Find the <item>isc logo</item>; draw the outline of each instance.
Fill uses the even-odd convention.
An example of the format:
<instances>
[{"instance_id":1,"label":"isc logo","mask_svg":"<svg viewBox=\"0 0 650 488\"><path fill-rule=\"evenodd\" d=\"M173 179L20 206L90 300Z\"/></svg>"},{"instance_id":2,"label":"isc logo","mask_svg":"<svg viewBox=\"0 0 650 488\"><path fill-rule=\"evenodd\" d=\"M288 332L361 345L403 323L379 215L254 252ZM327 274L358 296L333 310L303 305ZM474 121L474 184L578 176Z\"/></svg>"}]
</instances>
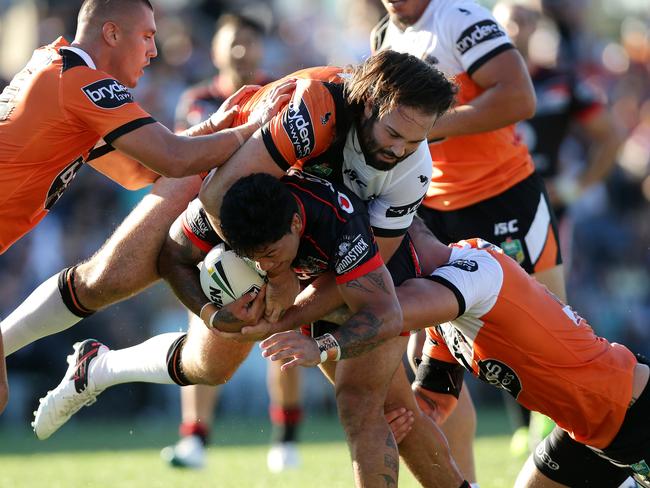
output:
<instances>
[{"instance_id":1,"label":"isc logo","mask_svg":"<svg viewBox=\"0 0 650 488\"><path fill-rule=\"evenodd\" d=\"M513 234L519 231L518 226L518 219L513 219L506 222L499 222L494 225L494 235L497 236L508 234Z\"/></svg>"}]
</instances>

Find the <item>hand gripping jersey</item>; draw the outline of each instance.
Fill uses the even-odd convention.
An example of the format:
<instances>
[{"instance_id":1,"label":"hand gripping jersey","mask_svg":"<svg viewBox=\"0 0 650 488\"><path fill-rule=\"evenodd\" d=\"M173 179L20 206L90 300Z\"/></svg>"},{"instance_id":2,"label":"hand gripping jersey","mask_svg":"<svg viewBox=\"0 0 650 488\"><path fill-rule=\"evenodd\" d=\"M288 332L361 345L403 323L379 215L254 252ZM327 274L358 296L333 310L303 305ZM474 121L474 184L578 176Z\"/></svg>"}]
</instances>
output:
<instances>
[{"instance_id":1,"label":"hand gripping jersey","mask_svg":"<svg viewBox=\"0 0 650 488\"><path fill-rule=\"evenodd\" d=\"M307 280L329 271L335 272L337 283L344 283L373 271L383 264L368 219L364 203L345 187L297 170L291 170L289 175L283 177L281 181L288 186L296 198L303 222L303 227L300 243L296 257L292 264L293 269L300 279ZM206 252L222 241L215 232L201 206L200 202L197 198L189 205L182 218L184 232L195 245Z\"/></svg>"},{"instance_id":2,"label":"hand gripping jersey","mask_svg":"<svg viewBox=\"0 0 650 488\"><path fill-rule=\"evenodd\" d=\"M526 408L548 415L577 441L599 449L607 446L618 432L631 399L633 371L637 362L635 356L625 347L596 336L588 323L568 306L562 303L544 287L526 274L521 267L498 248L479 239L454 243L449 261L427 277L448 287L458 298L460 313L453 321L428 329L424 353L432 358L449 362L457 361L479 378L493 385L506 390Z\"/></svg>"},{"instance_id":3,"label":"hand gripping jersey","mask_svg":"<svg viewBox=\"0 0 650 488\"><path fill-rule=\"evenodd\" d=\"M484 91L472 80L471 75L491 58L513 47L508 37L494 19L489 11L470 0L431 0L420 19L413 25L402 31L386 17L373 31L373 50L389 49L414 55L432 64L448 76L454 78L458 86L457 103L462 106L480 95ZM514 124L494 131L452 137L429 145L433 162L433 175L424 205L437 210L454 210L466 207L499 194L521 181L532 173L534 168L526 147L515 133Z\"/></svg>"},{"instance_id":4,"label":"hand gripping jersey","mask_svg":"<svg viewBox=\"0 0 650 488\"><path fill-rule=\"evenodd\" d=\"M360 148L354 123L344 99L343 84L345 75L340 67L318 67L299 71L261 89L243 104L235 125L243 124L259 101L275 87L290 78L298 78L295 91L290 102L270 121L262 128L262 136L267 149L279 167L285 170L293 166L325 179L343 184L366 202L371 224L376 235L380 237L391 237L405 234L419 205L426 193L432 169L426 141L422 142L416 151L389 171L376 170L367 164Z\"/></svg>"},{"instance_id":5,"label":"hand gripping jersey","mask_svg":"<svg viewBox=\"0 0 650 488\"><path fill-rule=\"evenodd\" d=\"M236 89L226 77L217 75L208 80L193 86L184 91L176 108L175 117L175 131L182 131L207 119L210 115L218 110L223 102L230 96L235 93ZM264 85L272 81L262 73L257 73L255 84Z\"/></svg>"},{"instance_id":6,"label":"hand gripping jersey","mask_svg":"<svg viewBox=\"0 0 650 488\"><path fill-rule=\"evenodd\" d=\"M82 165L87 161L92 150L102 138L108 145L119 136L155 121L134 102L127 88L105 73L97 70L92 60L84 51L70 47L62 37L53 43L36 50L26 67L16 75L0 96L0 254L36 225L60 197Z\"/></svg>"}]
</instances>

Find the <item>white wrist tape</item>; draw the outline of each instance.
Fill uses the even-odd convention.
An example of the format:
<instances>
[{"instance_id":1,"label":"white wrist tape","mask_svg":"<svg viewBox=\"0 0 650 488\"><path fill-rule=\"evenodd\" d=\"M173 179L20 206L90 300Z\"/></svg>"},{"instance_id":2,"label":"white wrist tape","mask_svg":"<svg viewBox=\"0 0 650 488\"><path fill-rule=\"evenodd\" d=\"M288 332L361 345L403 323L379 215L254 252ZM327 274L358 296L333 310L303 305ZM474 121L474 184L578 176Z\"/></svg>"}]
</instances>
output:
<instances>
[{"instance_id":1,"label":"white wrist tape","mask_svg":"<svg viewBox=\"0 0 650 488\"><path fill-rule=\"evenodd\" d=\"M233 133L236 137L239 143L239 145L240 147L244 145L245 141L244 137L241 134L239 130L235 129L234 131L233 129Z\"/></svg>"},{"instance_id":2,"label":"white wrist tape","mask_svg":"<svg viewBox=\"0 0 650 488\"><path fill-rule=\"evenodd\" d=\"M332 361L338 361L341 356L341 349L339 344L332 334L327 333L323 335L315 338L315 340L319 348L320 354L320 362L322 363L329 360Z\"/></svg>"}]
</instances>

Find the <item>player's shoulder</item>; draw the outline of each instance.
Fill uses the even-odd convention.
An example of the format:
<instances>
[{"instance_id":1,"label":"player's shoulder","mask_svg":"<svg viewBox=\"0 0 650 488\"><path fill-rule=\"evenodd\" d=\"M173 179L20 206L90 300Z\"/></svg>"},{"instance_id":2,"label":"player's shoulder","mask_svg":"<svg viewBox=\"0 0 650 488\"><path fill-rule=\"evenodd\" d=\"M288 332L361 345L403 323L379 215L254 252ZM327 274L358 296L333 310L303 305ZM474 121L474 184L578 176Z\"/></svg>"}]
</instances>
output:
<instances>
[{"instance_id":1,"label":"player's shoulder","mask_svg":"<svg viewBox=\"0 0 650 488\"><path fill-rule=\"evenodd\" d=\"M451 2L440 2L439 10L433 18L435 25L447 32L451 37L449 42L454 42L460 51L463 52L463 45L487 40L506 36L505 32L497 22L489 9L475 2L468 0L469 1Z\"/></svg>"},{"instance_id":2,"label":"player's shoulder","mask_svg":"<svg viewBox=\"0 0 650 488\"><path fill-rule=\"evenodd\" d=\"M338 183L332 182L296 168L292 168L282 177L282 181L293 189L298 199L303 203L310 203L312 208L318 208L322 207L333 211L345 221L350 216L359 212L365 212L366 210L362 200L343 185Z\"/></svg>"}]
</instances>

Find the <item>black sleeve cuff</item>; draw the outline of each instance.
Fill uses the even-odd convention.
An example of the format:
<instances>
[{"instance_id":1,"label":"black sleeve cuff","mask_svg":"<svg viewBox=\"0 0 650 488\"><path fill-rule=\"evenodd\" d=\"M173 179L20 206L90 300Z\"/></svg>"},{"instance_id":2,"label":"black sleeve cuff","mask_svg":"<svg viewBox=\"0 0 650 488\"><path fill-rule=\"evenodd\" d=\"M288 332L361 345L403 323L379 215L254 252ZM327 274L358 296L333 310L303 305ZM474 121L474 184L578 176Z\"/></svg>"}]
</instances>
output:
<instances>
[{"instance_id":1,"label":"black sleeve cuff","mask_svg":"<svg viewBox=\"0 0 650 488\"><path fill-rule=\"evenodd\" d=\"M266 148L273 159L280 169L286 172L291 166L285 159L282 155L277 148L269 131L268 130L268 126L262 127L262 138Z\"/></svg>"},{"instance_id":2,"label":"black sleeve cuff","mask_svg":"<svg viewBox=\"0 0 650 488\"><path fill-rule=\"evenodd\" d=\"M374 227L372 227L373 232L376 237L383 237L387 238L394 237L398 237L406 234L409 228L399 229L385 229Z\"/></svg>"},{"instance_id":3,"label":"black sleeve cuff","mask_svg":"<svg viewBox=\"0 0 650 488\"><path fill-rule=\"evenodd\" d=\"M491 59L503 52L515 48L511 43L507 43L499 46L493 50L481 57L472 64L467 70L468 75L472 76L471 75L482 66Z\"/></svg>"},{"instance_id":4,"label":"black sleeve cuff","mask_svg":"<svg viewBox=\"0 0 650 488\"><path fill-rule=\"evenodd\" d=\"M116 139L132 131L149 124L157 122L151 117L145 117L143 118L135 119L115 129L107 134L103 137L104 141L108 144L112 144Z\"/></svg>"}]
</instances>

